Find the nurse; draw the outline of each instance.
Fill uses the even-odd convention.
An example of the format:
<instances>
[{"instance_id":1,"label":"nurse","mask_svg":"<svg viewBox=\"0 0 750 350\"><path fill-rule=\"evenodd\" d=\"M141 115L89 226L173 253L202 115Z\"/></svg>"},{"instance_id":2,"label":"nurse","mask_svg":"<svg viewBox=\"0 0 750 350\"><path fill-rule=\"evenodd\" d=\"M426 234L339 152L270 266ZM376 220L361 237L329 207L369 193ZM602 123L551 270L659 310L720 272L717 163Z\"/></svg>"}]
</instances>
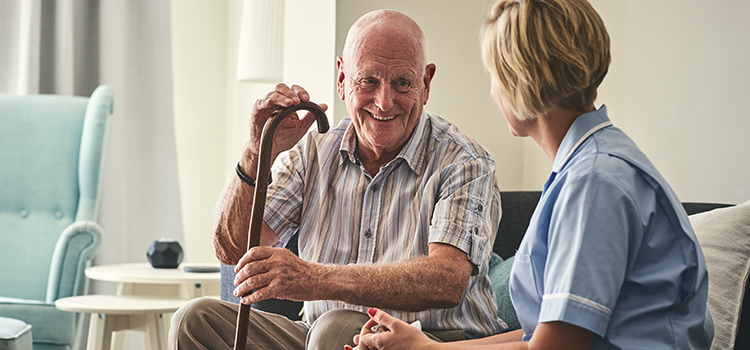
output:
<instances>
[{"instance_id":1,"label":"nurse","mask_svg":"<svg viewBox=\"0 0 750 350\"><path fill-rule=\"evenodd\" d=\"M552 162L552 172L543 187L543 193L516 256L510 278L510 292L522 329L472 341L436 344L414 328L376 309L370 309L371 319L355 339L362 349L464 349L473 344L478 349L709 349L713 336L713 323L706 305L708 278L704 258L697 240L678 198L654 166L627 135L610 121L605 105L595 108L597 89L607 73L610 60L609 38L604 23L586 0L500 0L492 8L483 29L482 44L484 63L492 78L491 94L502 112L513 135L533 138ZM375 333L371 328L379 323L389 330Z\"/></svg>"}]
</instances>

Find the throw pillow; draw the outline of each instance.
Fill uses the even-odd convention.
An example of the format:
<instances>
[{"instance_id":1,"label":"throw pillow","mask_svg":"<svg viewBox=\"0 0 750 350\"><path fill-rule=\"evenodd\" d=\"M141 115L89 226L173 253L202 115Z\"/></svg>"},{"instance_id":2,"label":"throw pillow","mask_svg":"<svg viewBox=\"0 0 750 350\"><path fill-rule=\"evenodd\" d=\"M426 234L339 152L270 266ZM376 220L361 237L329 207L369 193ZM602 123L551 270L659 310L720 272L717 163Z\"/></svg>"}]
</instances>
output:
<instances>
[{"instance_id":1,"label":"throw pillow","mask_svg":"<svg viewBox=\"0 0 750 350\"><path fill-rule=\"evenodd\" d=\"M493 252L489 265L488 275L490 279L492 287L496 297L498 308L498 315L509 327L507 331L515 330L521 328L520 324L517 318L516 313L511 301L509 293L509 278L514 259L514 256L504 260Z\"/></svg>"},{"instance_id":2,"label":"throw pillow","mask_svg":"<svg viewBox=\"0 0 750 350\"><path fill-rule=\"evenodd\" d=\"M715 334L711 349L733 349L735 343L746 282L750 271L750 201L731 207L718 209L693 215L689 217L705 257L709 278L709 289L707 305L714 321Z\"/></svg>"}]
</instances>

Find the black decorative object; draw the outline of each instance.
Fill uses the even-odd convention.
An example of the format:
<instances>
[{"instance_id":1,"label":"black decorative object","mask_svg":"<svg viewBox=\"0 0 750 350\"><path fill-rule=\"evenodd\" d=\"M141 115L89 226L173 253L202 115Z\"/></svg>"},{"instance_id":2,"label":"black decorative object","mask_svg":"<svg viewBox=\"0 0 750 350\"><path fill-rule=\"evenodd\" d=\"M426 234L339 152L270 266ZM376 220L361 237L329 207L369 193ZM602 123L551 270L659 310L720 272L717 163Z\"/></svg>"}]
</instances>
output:
<instances>
[{"instance_id":1,"label":"black decorative object","mask_svg":"<svg viewBox=\"0 0 750 350\"><path fill-rule=\"evenodd\" d=\"M174 240L159 239L152 242L147 252L147 257L150 264L155 268L177 268L182 261L183 255L183 251L179 243Z\"/></svg>"}]
</instances>

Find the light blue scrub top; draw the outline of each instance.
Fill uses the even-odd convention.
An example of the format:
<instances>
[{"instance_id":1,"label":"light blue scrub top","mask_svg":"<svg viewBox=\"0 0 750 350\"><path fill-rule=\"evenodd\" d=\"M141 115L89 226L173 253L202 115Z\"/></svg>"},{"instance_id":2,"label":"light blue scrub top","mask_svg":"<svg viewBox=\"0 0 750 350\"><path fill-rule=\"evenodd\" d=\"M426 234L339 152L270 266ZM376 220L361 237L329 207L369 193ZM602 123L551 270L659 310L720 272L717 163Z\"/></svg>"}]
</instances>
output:
<instances>
[{"instance_id":1,"label":"light blue scrub top","mask_svg":"<svg viewBox=\"0 0 750 350\"><path fill-rule=\"evenodd\" d=\"M545 184L542 196L531 219L530 225L516 255L510 278L510 294L524 332L524 340L528 342L539 322L561 321L587 329L596 334L591 349L708 349L713 337L713 322L706 305L708 282L704 258L684 210L675 194L648 159L622 131L613 126L603 105L599 110L579 116L566 134L555 157L552 174Z\"/></svg>"}]
</instances>

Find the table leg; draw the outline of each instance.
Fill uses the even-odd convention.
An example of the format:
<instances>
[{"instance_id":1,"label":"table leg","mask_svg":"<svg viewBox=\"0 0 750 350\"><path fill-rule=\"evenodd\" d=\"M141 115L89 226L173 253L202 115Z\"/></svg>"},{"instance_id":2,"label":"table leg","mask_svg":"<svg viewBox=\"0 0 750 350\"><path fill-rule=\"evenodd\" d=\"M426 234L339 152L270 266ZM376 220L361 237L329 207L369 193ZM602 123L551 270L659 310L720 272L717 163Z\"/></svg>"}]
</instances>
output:
<instances>
[{"instance_id":1,"label":"table leg","mask_svg":"<svg viewBox=\"0 0 750 350\"><path fill-rule=\"evenodd\" d=\"M187 284L186 286L188 289L188 299L193 299L195 298L204 296L205 292L204 291L203 285L199 283L194 283L196 284Z\"/></svg>"},{"instance_id":2,"label":"table leg","mask_svg":"<svg viewBox=\"0 0 750 350\"><path fill-rule=\"evenodd\" d=\"M173 313L166 313L161 315L161 319L163 330L163 334L165 334L165 339L168 341L169 330L171 325L171 319L173 315Z\"/></svg>"},{"instance_id":3,"label":"table leg","mask_svg":"<svg viewBox=\"0 0 750 350\"><path fill-rule=\"evenodd\" d=\"M134 294L133 292L134 288L134 284L130 283L120 282L118 285L116 294L119 295L130 295Z\"/></svg>"},{"instance_id":4,"label":"table leg","mask_svg":"<svg viewBox=\"0 0 750 350\"><path fill-rule=\"evenodd\" d=\"M152 350L167 350L168 344L168 328L164 328L164 314L159 314L157 315L150 315L149 329L148 336L152 345Z\"/></svg>"},{"instance_id":5,"label":"table leg","mask_svg":"<svg viewBox=\"0 0 750 350\"><path fill-rule=\"evenodd\" d=\"M136 315L128 315L127 329L143 332L143 350L167 350L168 343L167 342L168 332L164 325L163 316L160 314L140 314Z\"/></svg>"},{"instance_id":6,"label":"table leg","mask_svg":"<svg viewBox=\"0 0 750 350\"><path fill-rule=\"evenodd\" d=\"M122 331L113 331L112 334L111 349L114 350L123 350L125 342L126 334L124 330Z\"/></svg>"},{"instance_id":7,"label":"table leg","mask_svg":"<svg viewBox=\"0 0 750 350\"><path fill-rule=\"evenodd\" d=\"M168 325L163 317L170 315L158 314L121 315L91 314L91 318L87 343L87 350L110 350L113 344L117 348L122 349L124 337L123 330L137 330L143 332L144 350L167 350L168 346Z\"/></svg>"},{"instance_id":8,"label":"table leg","mask_svg":"<svg viewBox=\"0 0 750 350\"><path fill-rule=\"evenodd\" d=\"M87 350L110 350L111 342L111 336L114 329L114 324L113 320L109 320L107 315L101 314L91 314L89 330L87 342Z\"/></svg>"}]
</instances>

